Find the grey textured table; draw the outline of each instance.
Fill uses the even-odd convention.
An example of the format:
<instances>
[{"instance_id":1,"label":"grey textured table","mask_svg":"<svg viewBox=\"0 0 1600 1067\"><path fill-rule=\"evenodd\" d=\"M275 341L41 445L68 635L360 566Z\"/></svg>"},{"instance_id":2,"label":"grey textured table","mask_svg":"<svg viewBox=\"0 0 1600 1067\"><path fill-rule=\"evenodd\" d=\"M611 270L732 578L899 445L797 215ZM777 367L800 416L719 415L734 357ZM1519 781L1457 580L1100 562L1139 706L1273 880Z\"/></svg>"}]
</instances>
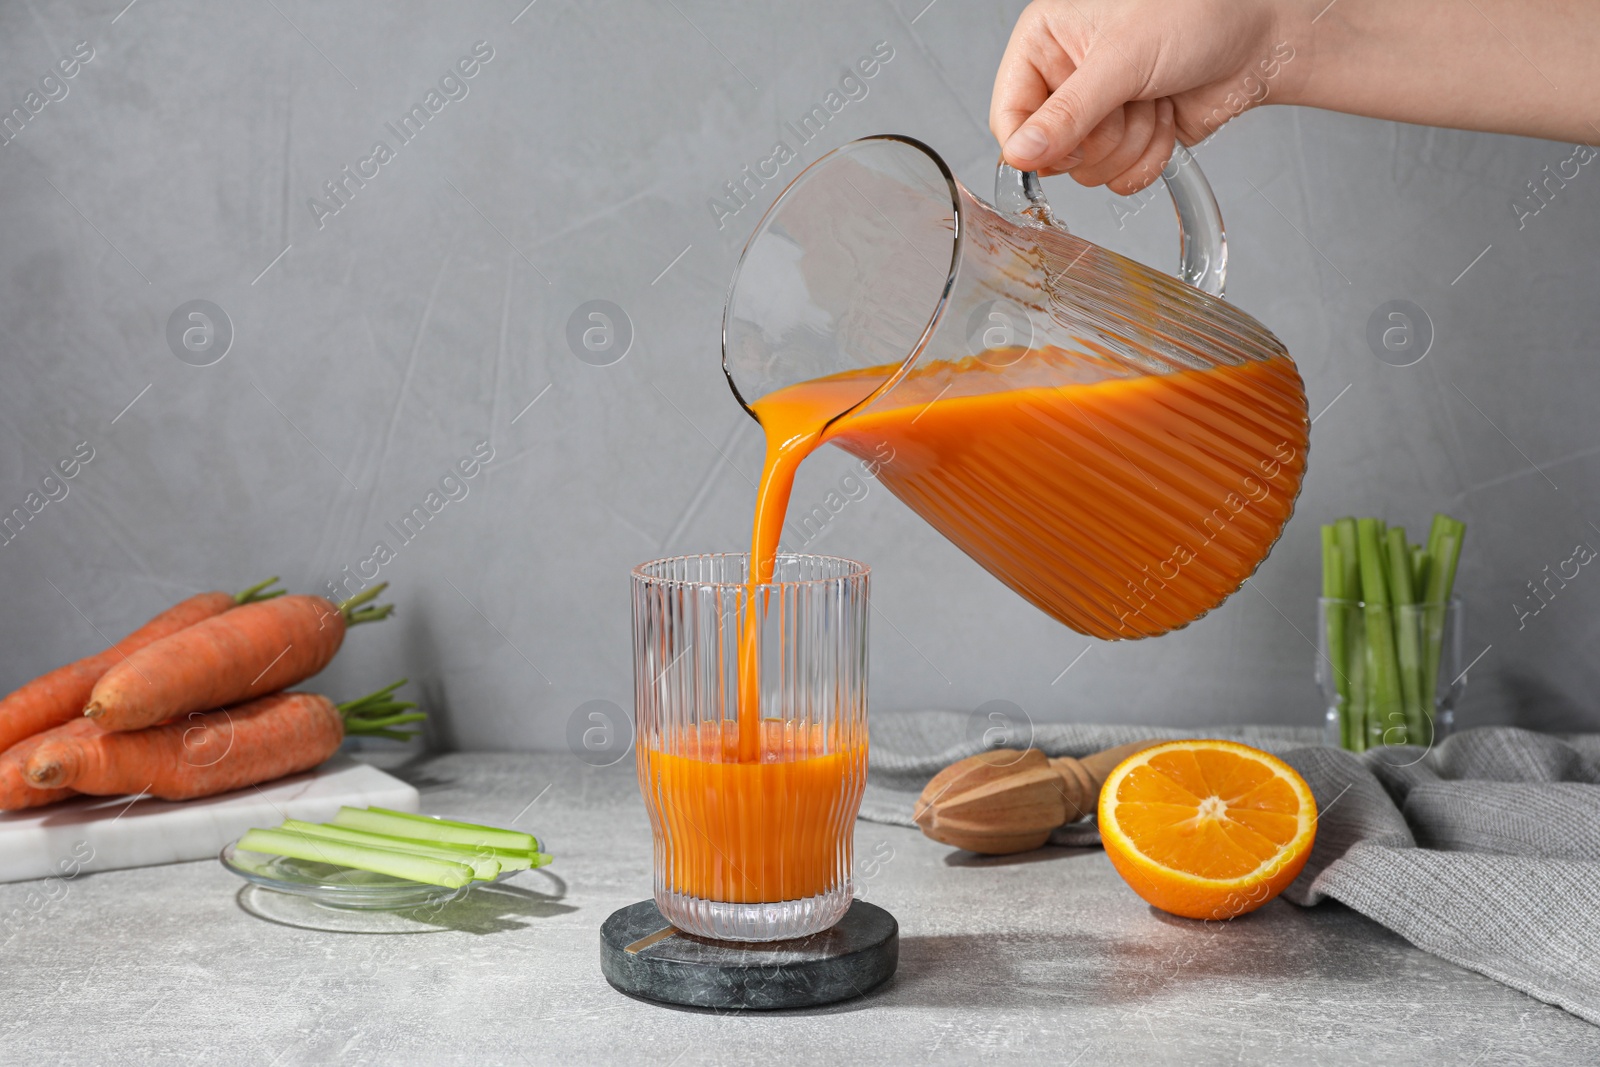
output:
<instances>
[{"instance_id":1,"label":"grey textured table","mask_svg":"<svg viewBox=\"0 0 1600 1067\"><path fill-rule=\"evenodd\" d=\"M900 973L869 998L814 1012L731 1015L670 1009L624 997L604 982L598 967L598 929L607 914L649 893L649 835L630 764L595 770L565 755L455 754L399 770L421 788L426 810L507 823L538 797L517 825L537 831L557 855L553 878L531 871L449 907L412 933L374 934L312 930L261 919L247 910L239 881L213 861L81 876L67 881L0 885L0 1059L7 1063L506 1063L913 1063L1039 1061L1081 1064L1310 1063L1600 1064L1600 1028L1420 952L1351 911L1331 905L1305 911L1279 901L1238 922L1208 925L1164 918L1133 897L1098 851L1047 850L1010 861L964 857L906 830L861 822L856 831L861 895L891 910L901 924Z\"/></svg>"}]
</instances>

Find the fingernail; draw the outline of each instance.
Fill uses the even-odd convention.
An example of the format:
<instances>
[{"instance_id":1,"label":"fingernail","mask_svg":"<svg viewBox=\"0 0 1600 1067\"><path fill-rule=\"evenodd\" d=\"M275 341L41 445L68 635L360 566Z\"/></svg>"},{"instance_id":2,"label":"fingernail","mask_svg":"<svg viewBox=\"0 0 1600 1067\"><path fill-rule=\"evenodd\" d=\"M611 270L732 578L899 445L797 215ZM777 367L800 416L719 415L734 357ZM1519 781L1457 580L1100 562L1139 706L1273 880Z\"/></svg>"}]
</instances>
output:
<instances>
[{"instance_id":1,"label":"fingernail","mask_svg":"<svg viewBox=\"0 0 1600 1067\"><path fill-rule=\"evenodd\" d=\"M1022 126L1007 142L1005 148L1006 155L1012 158L1025 161L1037 160L1043 157L1049 148L1049 139L1042 131L1030 126Z\"/></svg>"},{"instance_id":2,"label":"fingernail","mask_svg":"<svg viewBox=\"0 0 1600 1067\"><path fill-rule=\"evenodd\" d=\"M1074 151L1066 156L1063 162L1063 170L1070 171L1083 161L1083 157L1080 151Z\"/></svg>"}]
</instances>

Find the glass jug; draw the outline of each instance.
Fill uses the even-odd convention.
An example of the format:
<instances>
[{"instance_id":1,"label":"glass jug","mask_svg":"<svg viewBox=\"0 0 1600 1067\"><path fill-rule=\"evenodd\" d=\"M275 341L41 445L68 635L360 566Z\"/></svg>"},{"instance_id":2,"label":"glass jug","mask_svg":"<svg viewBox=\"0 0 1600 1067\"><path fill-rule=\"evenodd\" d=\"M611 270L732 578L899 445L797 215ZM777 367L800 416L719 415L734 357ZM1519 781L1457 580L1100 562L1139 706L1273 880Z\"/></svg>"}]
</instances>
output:
<instances>
[{"instance_id":1,"label":"glass jug","mask_svg":"<svg viewBox=\"0 0 1600 1067\"><path fill-rule=\"evenodd\" d=\"M724 370L745 410L784 391L824 387L837 409L823 437L858 456L896 496L1021 596L1080 633L1108 639L1154 636L1196 621L1242 585L1267 555L1292 513L1304 471L1309 425L1302 379L1282 344L1260 323L1222 300L1227 253L1220 215L1208 184L1181 145L1164 175L1181 223L1181 281L1076 237L1055 219L1034 176L1000 164L993 207L967 190L932 149L907 137L876 135L833 150L797 176L763 217L742 254L724 309Z\"/></svg>"}]
</instances>

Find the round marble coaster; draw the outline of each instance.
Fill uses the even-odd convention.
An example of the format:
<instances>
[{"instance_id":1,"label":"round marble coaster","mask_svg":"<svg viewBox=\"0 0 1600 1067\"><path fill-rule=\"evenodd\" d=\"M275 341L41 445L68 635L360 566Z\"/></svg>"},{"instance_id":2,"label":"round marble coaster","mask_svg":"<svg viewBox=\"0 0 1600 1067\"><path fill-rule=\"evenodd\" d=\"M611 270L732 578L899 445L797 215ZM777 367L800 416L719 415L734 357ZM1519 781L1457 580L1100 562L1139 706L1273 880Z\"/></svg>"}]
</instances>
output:
<instances>
[{"instance_id":1,"label":"round marble coaster","mask_svg":"<svg viewBox=\"0 0 1600 1067\"><path fill-rule=\"evenodd\" d=\"M813 1007L861 996L886 981L895 972L898 950L898 923L887 911L857 898L838 925L802 939L760 943L721 942L680 933L665 922L652 899L615 911L601 928L601 967L606 980L622 992L662 1002L709 1009L766 1010Z\"/></svg>"}]
</instances>

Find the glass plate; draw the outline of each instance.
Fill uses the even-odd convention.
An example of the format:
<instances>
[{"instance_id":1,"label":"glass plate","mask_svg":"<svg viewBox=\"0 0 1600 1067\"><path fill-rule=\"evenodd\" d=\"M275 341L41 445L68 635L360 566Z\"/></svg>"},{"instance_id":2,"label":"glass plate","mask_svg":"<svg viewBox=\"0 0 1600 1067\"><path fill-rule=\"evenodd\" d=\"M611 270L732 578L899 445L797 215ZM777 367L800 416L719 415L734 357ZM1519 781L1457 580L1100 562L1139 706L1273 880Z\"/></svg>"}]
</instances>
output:
<instances>
[{"instance_id":1,"label":"glass plate","mask_svg":"<svg viewBox=\"0 0 1600 1067\"><path fill-rule=\"evenodd\" d=\"M457 888L444 887L313 861L276 856L238 849L236 840L224 847L219 856L223 866L248 881L265 888L306 897L326 907L349 909L404 909L445 903L465 894L476 882Z\"/></svg>"}]
</instances>

